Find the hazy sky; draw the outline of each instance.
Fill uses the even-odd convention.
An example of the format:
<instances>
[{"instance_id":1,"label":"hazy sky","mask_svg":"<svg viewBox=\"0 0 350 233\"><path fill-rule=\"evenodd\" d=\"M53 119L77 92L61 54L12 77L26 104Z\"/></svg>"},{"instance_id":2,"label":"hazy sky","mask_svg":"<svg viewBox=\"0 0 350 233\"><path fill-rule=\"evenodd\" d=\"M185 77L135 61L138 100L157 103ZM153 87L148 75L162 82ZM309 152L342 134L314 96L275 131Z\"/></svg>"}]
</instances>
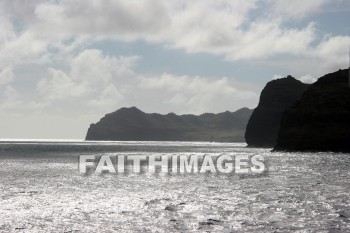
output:
<instances>
[{"instance_id":1,"label":"hazy sky","mask_svg":"<svg viewBox=\"0 0 350 233\"><path fill-rule=\"evenodd\" d=\"M84 138L89 124L97 121L107 113L122 107L136 106L145 112L174 113L195 113L232 111L245 106L253 108L257 105L260 92L266 83L274 78L283 77L289 74L306 82L312 82L325 73L348 67L350 7L350 0L167 0L0 0L0 138L65 138L75 139Z\"/></svg>"}]
</instances>

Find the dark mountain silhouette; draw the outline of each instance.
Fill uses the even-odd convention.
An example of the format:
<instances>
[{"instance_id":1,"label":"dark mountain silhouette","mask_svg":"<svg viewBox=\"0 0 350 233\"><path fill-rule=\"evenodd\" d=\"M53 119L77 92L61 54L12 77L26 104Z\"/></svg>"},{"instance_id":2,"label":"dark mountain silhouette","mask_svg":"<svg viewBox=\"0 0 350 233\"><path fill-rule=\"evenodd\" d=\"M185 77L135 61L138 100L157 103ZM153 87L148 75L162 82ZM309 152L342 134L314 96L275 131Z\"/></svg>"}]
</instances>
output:
<instances>
[{"instance_id":1,"label":"dark mountain silhouette","mask_svg":"<svg viewBox=\"0 0 350 233\"><path fill-rule=\"evenodd\" d=\"M153 113L149 114L143 112L135 107L129 108L122 108L112 113L105 115L98 123L90 125L86 136L86 140L101 140L124 141L129 140L152 141L201 141L238 142L244 141L244 132L249 118L253 110L246 108L239 109L235 112L231 112L227 111L219 114L206 113L198 116L189 114L187 115L178 115L171 113L164 115Z\"/></svg>"},{"instance_id":2,"label":"dark mountain silhouette","mask_svg":"<svg viewBox=\"0 0 350 233\"><path fill-rule=\"evenodd\" d=\"M298 99L299 99L304 92L309 86L297 80L291 76L288 77L271 81L267 84L263 90L262 90L259 103L257 107L253 112L251 117L249 120L246 131L245 136L246 141L249 147L272 147L276 145L278 131L279 129L282 113Z\"/></svg>"},{"instance_id":3,"label":"dark mountain silhouette","mask_svg":"<svg viewBox=\"0 0 350 233\"><path fill-rule=\"evenodd\" d=\"M282 119L276 147L275 150L302 151L325 151L346 152L350 152L350 92L348 76L349 68L325 75L312 85L295 104L284 113Z\"/></svg>"}]
</instances>

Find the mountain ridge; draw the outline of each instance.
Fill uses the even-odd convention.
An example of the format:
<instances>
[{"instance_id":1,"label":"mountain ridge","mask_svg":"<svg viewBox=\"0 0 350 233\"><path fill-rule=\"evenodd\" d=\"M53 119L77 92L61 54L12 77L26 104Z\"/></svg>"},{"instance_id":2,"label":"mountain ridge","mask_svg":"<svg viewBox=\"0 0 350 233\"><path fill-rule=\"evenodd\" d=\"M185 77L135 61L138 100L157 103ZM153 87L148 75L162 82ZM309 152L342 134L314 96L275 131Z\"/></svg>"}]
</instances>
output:
<instances>
[{"instance_id":1,"label":"mountain ridge","mask_svg":"<svg viewBox=\"0 0 350 233\"><path fill-rule=\"evenodd\" d=\"M134 106L129 108L121 108L114 112L106 114L100 121L95 124L91 124L86 135L86 140L115 140L122 141L129 140L152 141L198 141L243 142L245 137L243 137L246 125L253 110L246 108L242 108L234 112L228 111L216 114L212 113L204 113L200 115L187 114L179 115L172 113L165 114L151 113L145 113Z\"/></svg>"}]
</instances>

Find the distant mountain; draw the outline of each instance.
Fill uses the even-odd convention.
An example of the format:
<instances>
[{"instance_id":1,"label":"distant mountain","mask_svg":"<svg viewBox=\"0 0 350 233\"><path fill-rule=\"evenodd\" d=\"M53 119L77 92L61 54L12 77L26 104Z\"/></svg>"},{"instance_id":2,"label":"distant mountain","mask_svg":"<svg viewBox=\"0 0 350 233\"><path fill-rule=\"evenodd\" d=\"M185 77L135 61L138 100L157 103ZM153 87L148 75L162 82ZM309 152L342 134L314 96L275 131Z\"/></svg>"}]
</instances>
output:
<instances>
[{"instance_id":1,"label":"distant mountain","mask_svg":"<svg viewBox=\"0 0 350 233\"><path fill-rule=\"evenodd\" d=\"M122 108L112 113L105 115L98 123L90 125L86 136L86 140L99 140L126 141L130 140L149 141L206 141L229 142L243 142L245 129L252 110L245 108L240 109L235 112L231 112L227 111L219 114L206 113L198 116L189 114L187 115L178 115L171 113L164 115L153 113L149 114L143 112L135 107L129 108Z\"/></svg>"},{"instance_id":2,"label":"distant mountain","mask_svg":"<svg viewBox=\"0 0 350 233\"><path fill-rule=\"evenodd\" d=\"M284 113L282 119L276 147L275 150L302 151L323 151L350 152L350 92L348 76L349 74L349 68L325 75L312 85L295 104Z\"/></svg>"},{"instance_id":3,"label":"distant mountain","mask_svg":"<svg viewBox=\"0 0 350 233\"><path fill-rule=\"evenodd\" d=\"M246 129L245 136L246 141L249 147L274 147L276 144L278 132L282 115L282 113L296 101L305 91L310 86L297 80L291 76L288 77L270 81L261 92L259 104L252 114L250 118Z\"/></svg>"}]
</instances>

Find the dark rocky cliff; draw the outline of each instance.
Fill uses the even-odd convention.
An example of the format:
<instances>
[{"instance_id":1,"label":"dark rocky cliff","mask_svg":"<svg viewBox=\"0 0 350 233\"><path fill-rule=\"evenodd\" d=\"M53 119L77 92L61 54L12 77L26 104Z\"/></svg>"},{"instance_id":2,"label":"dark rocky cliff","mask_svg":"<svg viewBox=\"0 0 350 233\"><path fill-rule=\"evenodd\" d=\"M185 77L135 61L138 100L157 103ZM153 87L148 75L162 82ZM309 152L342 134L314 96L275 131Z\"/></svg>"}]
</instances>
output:
<instances>
[{"instance_id":1,"label":"dark rocky cliff","mask_svg":"<svg viewBox=\"0 0 350 233\"><path fill-rule=\"evenodd\" d=\"M347 69L331 73L319 78L317 82L313 84L293 106L285 112L282 118L277 143L275 150L302 151L325 151L350 152L350 91L348 78L349 70Z\"/></svg>"},{"instance_id":2,"label":"dark rocky cliff","mask_svg":"<svg viewBox=\"0 0 350 233\"><path fill-rule=\"evenodd\" d=\"M129 140L152 141L208 141L231 142L240 142L244 141L244 132L249 118L253 110L245 108L232 112L227 111L222 113L216 114L207 113L199 116L193 115L178 115L171 113L164 115L154 113L150 114L145 113L135 107L130 108L122 108L112 113L105 115L98 123L90 125L86 136L86 140L101 140L124 141Z\"/></svg>"},{"instance_id":3,"label":"dark rocky cliff","mask_svg":"<svg viewBox=\"0 0 350 233\"><path fill-rule=\"evenodd\" d=\"M288 77L271 81L267 84L263 90L262 90L259 103L257 107L253 112L246 129L245 138L249 147L274 147L276 144L278 132L282 115L283 112L300 98L301 96L310 85L301 82L290 76Z\"/></svg>"}]
</instances>

